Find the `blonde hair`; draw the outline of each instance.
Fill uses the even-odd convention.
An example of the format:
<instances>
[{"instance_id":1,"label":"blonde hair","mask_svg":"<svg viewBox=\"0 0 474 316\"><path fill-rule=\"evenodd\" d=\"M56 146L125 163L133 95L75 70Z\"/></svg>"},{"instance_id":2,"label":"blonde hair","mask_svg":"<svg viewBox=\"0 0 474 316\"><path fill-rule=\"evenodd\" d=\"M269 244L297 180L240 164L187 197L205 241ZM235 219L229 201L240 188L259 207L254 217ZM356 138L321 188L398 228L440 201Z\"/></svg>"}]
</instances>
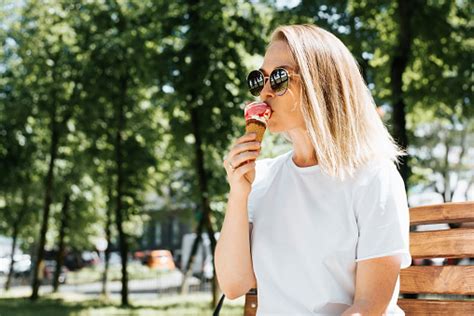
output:
<instances>
[{"instance_id":1,"label":"blonde hair","mask_svg":"<svg viewBox=\"0 0 474 316\"><path fill-rule=\"evenodd\" d=\"M297 65L297 71L301 79L301 108L305 123L319 163L322 169L330 176L343 180L348 174L351 178L358 168L375 159L388 159L399 165L399 157L407 154L394 141L376 110L375 102L360 72L358 63L348 49L335 35L315 25L306 24L302 25L286 25L278 27L273 31L270 42L281 40L286 42ZM289 135L284 131L283 136L291 142Z\"/></svg>"}]
</instances>

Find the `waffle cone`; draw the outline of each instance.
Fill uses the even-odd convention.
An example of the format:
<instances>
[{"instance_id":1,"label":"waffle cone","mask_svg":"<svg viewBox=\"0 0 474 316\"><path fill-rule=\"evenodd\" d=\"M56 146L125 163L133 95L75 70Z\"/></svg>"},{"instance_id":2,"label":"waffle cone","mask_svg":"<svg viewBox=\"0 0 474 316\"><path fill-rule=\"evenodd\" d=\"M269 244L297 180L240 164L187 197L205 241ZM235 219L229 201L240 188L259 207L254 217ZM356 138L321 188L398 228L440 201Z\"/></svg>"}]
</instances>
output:
<instances>
[{"instance_id":1,"label":"waffle cone","mask_svg":"<svg viewBox=\"0 0 474 316\"><path fill-rule=\"evenodd\" d=\"M257 135L256 140L261 143L263 139L263 138L266 128L265 124L259 121L255 120L249 120L246 125L246 132L247 134L253 132L255 132Z\"/></svg>"}]
</instances>

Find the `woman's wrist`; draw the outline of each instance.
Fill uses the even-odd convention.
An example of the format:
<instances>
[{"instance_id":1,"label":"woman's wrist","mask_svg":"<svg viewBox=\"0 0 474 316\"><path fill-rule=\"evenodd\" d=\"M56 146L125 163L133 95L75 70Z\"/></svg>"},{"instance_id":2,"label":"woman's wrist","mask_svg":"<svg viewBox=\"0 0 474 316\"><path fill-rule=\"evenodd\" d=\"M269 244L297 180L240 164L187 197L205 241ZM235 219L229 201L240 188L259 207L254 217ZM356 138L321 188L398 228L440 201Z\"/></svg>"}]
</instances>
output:
<instances>
[{"instance_id":1,"label":"woman's wrist","mask_svg":"<svg viewBox=\"0 0 474 316\"><path fill-rule=\"evenodd\" d=\"M250 192L243 192L240 190L232 190L232 188L229 192L229 201L230 199L239 200L247 200Z\"/></svg>"}]
</instances>

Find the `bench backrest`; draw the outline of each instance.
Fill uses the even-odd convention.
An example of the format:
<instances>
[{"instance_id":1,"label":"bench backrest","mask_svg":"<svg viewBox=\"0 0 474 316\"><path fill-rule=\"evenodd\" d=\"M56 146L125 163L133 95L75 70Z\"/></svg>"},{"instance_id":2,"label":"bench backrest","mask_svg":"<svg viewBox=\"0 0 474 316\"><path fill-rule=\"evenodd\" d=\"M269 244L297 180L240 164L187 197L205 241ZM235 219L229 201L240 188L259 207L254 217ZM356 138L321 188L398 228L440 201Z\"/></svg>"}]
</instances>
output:
<instances>
[{"instance_id":1,"label":"bench backrest","mask_svg":"<svg viewBox=\"0 0 474 316\"><path fill-rule=\"evenodd\" d=\"M465 299L447 300L408 299L408 298L399 299L398 304L405 312L407 316L412 315L432 315L436 314L449 315L474 315L474 271L474 265L447 265L443 266L412 266L400 271L400 294L449 294L466 295ZM474 258L474 202L462 202L458 203L449 203L410 208L410 226L441 223L455 223L461 227L444 230L417 232L410 232L410 252L413 259L444 258ZM255 316L257 308L257 289L252 289L246 294L245 301L244 316Z\"/></svg>"},{"instance_id":2,"label":"bench backrest","mask_svg":"<svg viewBox=\"0 0 474 316\"><path fill-rule=\"evenodd\" d=\"M474 295L474 266L469 265L417 266L413 265L400 271L400 294L443 294L464 295L453 300L449 299L419 299L403 298L398 300L398 305L405 311L406 315L432 315L436 314L449 315L474 315L474 299L468 295ZM413 259L445 258L451 259L474 258L474 202L462 202L416 207L410 208L410 226L417 225L447 223L456 224L451 228L443 230L421 231L410 232L410 252Z\"/></svg>"}]
</instances>

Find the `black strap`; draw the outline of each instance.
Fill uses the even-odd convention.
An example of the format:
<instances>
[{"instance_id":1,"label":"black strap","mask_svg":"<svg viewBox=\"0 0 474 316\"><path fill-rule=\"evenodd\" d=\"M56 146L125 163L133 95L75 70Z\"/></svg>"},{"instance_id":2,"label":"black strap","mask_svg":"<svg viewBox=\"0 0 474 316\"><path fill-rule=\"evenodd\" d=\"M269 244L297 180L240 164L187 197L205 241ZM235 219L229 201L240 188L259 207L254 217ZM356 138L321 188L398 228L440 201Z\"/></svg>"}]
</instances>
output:
<instances>
[{"instance_id":1,"label":"black strap","mask_svg":"<svg viewBox=\"0 0 474 316\"><path fill-rule=\"evenodd\" d=\"M224 297L225 299L225 294L223 294L220 299L218 305L217 305L215 310L213 314L213 316L219 316L219 313L223 303Z\"/></svg>"}]
</instances>

